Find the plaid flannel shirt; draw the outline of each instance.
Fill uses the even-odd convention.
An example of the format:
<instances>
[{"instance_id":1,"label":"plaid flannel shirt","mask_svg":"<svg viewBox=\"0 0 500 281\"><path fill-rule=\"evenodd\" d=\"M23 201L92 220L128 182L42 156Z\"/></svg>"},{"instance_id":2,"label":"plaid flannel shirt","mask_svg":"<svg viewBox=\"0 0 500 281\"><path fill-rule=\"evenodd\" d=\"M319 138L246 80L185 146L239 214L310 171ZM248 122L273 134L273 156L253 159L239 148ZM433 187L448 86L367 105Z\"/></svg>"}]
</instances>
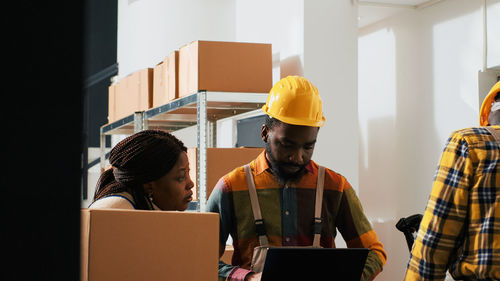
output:
<instances>
[{"instance_id":1,"label":"plaid flannel shirt","mask_svg":"<svg viewBox=\"0 0 500 281\"><path fill-rule=\"evenodd\" d=\"M318 165L312 161L306 167L307 171L299 182L289 187L284 187L280 185L272 174L265 157L264 151L250 165L253 174L263 218L267 232L270 246L311 246L313 238L313 223L316 185ZM348 247L370 249L363 273L362 280L371 280L381 271L386 259L386 254L370 224L363 212L360 202L351 186L344 177L326 168L325 175L322 214L323 224L320 242L321 246L327 248L335 248L334 240L337 228L342 234ZM253 216L244 169L240 167L221 178L212 192L207 203L207 211L220 213L220 246L224 247L229 235L232 235L234 251L231 266L219 261L219 280L243 280L249 272L253 250L259 243L256 235Z\"/></svg>"},{"instance_id":2,"label":"plaid flannel shirt","mask_svg":"<svg viewBox=\"0 0 500 281\"><path fill-rule=\"evenodd\" d=\"M449 139L443 153L436 173L432 190L411 254L406 274L405 280L444 280L447 269L455 279L472 280L500 280L500 147L493 137L486 129L478 127L462 129L453 133Z\"/></svg>"}]
</instances>

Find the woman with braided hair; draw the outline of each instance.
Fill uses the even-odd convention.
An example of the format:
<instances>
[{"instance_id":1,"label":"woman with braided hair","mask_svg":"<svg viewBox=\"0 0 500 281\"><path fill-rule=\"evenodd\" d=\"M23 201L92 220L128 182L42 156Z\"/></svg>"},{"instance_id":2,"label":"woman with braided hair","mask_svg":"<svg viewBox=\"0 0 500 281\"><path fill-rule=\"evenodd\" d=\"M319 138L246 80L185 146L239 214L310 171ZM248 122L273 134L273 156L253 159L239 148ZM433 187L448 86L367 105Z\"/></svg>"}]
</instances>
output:
<instances>
[{"instance_id":1,"label":"woman with braided hair","mask_svg":"<svg viewBox=\"0 0 500 281\"><path fill-rule=\"evenodd\" d=\"M194 184L189 175L189 164L187 154L187 149L182 142L168 132L160 130L144 130L128 137L118 143L110 152L109 160L111 167L102 173L97 184L93 202L88 208L95 209L104 209L108 208L123 209L164 210L175 210L182 211L186 210L192 198Z\"/></svg>"}]
</instances>

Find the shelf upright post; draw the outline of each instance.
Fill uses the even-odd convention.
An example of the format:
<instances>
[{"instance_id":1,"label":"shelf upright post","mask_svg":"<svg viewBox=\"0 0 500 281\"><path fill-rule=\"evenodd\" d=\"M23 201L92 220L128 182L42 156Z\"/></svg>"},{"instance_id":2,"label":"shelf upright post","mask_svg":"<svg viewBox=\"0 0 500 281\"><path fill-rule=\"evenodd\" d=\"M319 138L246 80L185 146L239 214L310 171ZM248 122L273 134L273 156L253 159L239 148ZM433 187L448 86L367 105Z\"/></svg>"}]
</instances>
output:
<instances>
[{"instance_id":1,"label":"shelf upright post","mask_svg":"<svg viewBox=\"0 0 500 281\"><path fill-rule=\"evenodd\" d=\"M207 163L206 154L208 138L207 133L207 100L206 91L199 91L197 94L197 176L198 198L199 203L198 206L198 212L205 212L206 202L207 198L206 191L206 175L207 169L206 165Z\"/></svg>"},{"instance_id":2,"label":"shelf upright post","mask_svg":"<svg viewBox=\"0 0 500 281\"><path fill-rule=\"evenodd\" d=\"M105 168L105 164L106 158L105 160L106 148L106 144L105 139L106 141L106 136L103 131L103 129L101 126L100 131L100 163L101 173L104 172Z\"/></svg>"},{"instance_id":3,"label":"shelf upright post","mask_svg":"<svg viewBox=\"0 0 500 281\"><path fill-rule=\"evenodd\" d=\"M217 121L215 120L209 120L211 121L207 121L207 136L208 134L207 143L207 147L212 147L212 148L217 146Z\"/></svg>"},{"instance_id":4,"label":"shelf upright post","mask_svg":"<svg viewBox=\"0 0 500 281\"><path fill-rule=\"evenodd\" d=\"M146 117L146 115L144 111L134 112L134 133L136 133L140 131L148 129L148 123Z\"/></svg>"}]
</instances>

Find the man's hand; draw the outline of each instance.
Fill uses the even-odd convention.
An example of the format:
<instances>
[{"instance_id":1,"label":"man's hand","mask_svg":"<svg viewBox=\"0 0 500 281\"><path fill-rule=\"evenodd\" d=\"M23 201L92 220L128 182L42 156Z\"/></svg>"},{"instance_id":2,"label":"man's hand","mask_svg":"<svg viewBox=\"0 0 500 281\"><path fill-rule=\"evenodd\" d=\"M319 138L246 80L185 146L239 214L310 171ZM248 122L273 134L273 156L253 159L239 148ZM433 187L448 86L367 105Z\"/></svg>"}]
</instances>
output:
<instances>
[{"instance_id":1,"label":"man's hand","mask_svg":"<svg viewBox=\"0 0 500 281\"><path fill-rule=\"evenodd\" d=\"M262 273L251 273L245 276L245 281L260 281L261 279Z\"/></svg>"}]
</instances>

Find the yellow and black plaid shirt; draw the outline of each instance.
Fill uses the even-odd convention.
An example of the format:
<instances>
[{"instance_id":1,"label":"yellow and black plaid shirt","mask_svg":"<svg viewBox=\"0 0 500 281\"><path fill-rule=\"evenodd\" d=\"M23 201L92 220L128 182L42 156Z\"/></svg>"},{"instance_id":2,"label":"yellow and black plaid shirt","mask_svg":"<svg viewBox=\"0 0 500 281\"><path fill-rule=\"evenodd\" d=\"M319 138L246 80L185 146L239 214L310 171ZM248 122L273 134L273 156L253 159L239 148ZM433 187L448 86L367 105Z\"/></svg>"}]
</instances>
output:
<instances>
[{"instance_id":1,"label":"yellow and black plaid shirt","mask_svg":"<svg viewBox=\"0 0 500 281\"><path fill-rule=\"evenodd\" d=\"M447 269L455 279L466 280L500 280L500 146L485 128L477 127L464 129L454 132L449 139L440 161L429 200L411 254L405 280L444 280ZM499 125L493 128L500 129Z\"/></svg>"}]
</instances>

